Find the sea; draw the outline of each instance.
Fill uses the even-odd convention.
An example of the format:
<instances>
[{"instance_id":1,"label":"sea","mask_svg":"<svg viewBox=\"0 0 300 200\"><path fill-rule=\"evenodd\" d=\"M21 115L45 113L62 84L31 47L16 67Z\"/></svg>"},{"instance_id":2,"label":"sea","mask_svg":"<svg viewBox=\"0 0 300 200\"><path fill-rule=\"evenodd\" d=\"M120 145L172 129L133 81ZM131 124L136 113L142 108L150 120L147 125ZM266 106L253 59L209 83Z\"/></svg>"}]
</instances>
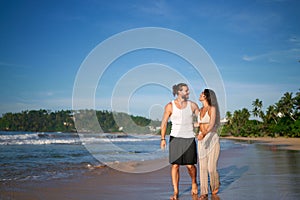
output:
<instances>
[{"instance_id":1,"label":"sea","mask_svg":"<svg viewBox=\"0 0 300 200\"><path fill-rule=\"evenodd\" d=\"M134 161L144 161L167 158L168 156L168 149L164 150L160 150L160 135L141 134L95 133L84 133L80 134L76 133L46 132L7 132L2 131L0 134L0 182L11 181L38 180L45 180L67 178L80 175L95 168L108 165L112 163L118 163ZM233 148L234 143L226 142L222 141L221 148L224 149Z\"/></svg>"},{"instance_id":2,"label":"sea","mask_svg":"<svg viewBox=\"0 0 300 200\"><path fill-rule=\"evenodd\" d=\"M10 188L12 183L18 183L39 182L44 183L50 180L62 180L69 181L84 177L83 175L98 173L99 167L107 167L111 163L125 163L139 161L148 161L168 158L168 149L164 150L160 150L160 136L149 134L89 133L34 132L0 132L0 186L4 189ZM220 141L221 150L218 167L221 182L220 195L221 199L231 199L238 191L239 195L239 199L249 199L249 197L256 199L300 199L300 192L298 187L300 183L300 151L292 150L286 150L284 145L275 145L258 142L232 140L221 138Z\"/></svg>"}]
</instances>

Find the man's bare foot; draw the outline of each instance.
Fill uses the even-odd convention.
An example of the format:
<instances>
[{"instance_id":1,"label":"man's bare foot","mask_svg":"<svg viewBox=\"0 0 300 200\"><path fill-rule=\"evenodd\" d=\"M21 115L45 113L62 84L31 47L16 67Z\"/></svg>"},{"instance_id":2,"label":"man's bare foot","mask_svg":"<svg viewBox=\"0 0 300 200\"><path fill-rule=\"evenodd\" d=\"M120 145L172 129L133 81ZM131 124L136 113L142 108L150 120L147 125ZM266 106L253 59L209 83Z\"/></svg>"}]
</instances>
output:
<instances>
[{"instance_id":1,"label":"man's bare foot","mask_svg":"<svg viewBox=\"0 0 300 200\"><path fill-rule=\"evenodd\" d=\"M197 195L198 193L198 187L196 183L193 183L192 186L191 195Z\"/></svg>"},{"instance_id":2,"label":"man's bare foot","mask_svg":"<svg viewBox=\"0 0 300 200\"><path fill-rule=\"evenodd\" d=\"M219 189L218 187L217 189L216 189L211 193L214 195L216 195L218 193Z\"/></svg>"},{"instance_id":3,"label":"man's bare foot","mask_svg":"<svg viewBox=\"0 0 300 200\"><path fill-rule=\"evenodd\" d=\"M200 200L208 200L208 194L203 194L197 199Z\"/></svg>"},{"instance_id":4,"label":"man's bare foot","mask_svg":"<svg viewBox=\"0 0 300 200\"><path fill-rule=\"evenodd\" d=\"M178 200L178 194L175 194L171 196L170 199L171 200Z\"/></svg>"}]
</instances>

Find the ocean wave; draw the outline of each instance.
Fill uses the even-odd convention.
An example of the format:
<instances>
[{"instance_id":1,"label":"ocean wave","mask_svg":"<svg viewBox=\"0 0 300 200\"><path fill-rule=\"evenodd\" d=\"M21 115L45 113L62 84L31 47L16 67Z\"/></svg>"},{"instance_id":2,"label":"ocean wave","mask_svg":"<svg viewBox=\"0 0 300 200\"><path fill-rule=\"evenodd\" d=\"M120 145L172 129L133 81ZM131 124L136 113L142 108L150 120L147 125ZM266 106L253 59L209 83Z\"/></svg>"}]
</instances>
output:
<instances>
[{"instance_id":1,"label":"ocean wave","mask_svg":"<svg viewBox=\"0 0 300 200\"><path fill-rule=\"evenodd\" d=\"M142 138L100 138L88 137L90 138L84 137L80 137L81 142L84 144L88 144L103 143L112 143L129 142L143 142L159 140L156 138L150 138L146 139Z\"/></svg>"},{"instance_id":2,"label":"ocean wave","mask_svg":"<svg viewBox=\"0 0 300 200\"><path fill-rule=\"evenodd\" d=\"M31 134L33 133L30 133L26 134L20 134L4 135L0 135L0 140L19 140L34 139L38 139L39 137L39 133Z\"/></svg>"},{"instance_id":3,"label":"ocean wave","mask_svg":"<svg viewBox=\"0 0 300 200\"><path fill-rule=\"evenodd\" d=\"M48 138L63 138L68 137L66 138L74 137L78 137L78 135L77 134L69 133L46 133L42 132L32 133L26 133L20 134L22 133L18 133L8 132L12 134L1 134L0 136L0 140L22 140L31 139Z\"/></svg>"},{"instance_id":4,"label":"ocean wave","mask_svg":"<svg viewBox=\"0 0 300 200\"><path fill-rule=\"evenodd\" d=\"M0 145L38 145L61 144L81 144L85 145L87 144L108 143L134 142L141 142L154 141L159 139L158 137L150 136L137 136L121 134L111 134L107 133L99 134L87 134L65 133L46 133L42 132L40 133L26 133L22 134L18 133L14 133L8 134L8 133L0 135Z\"/></svg>"},{"instance_id":5,"label":"ocean wave","mask_svg":"<svg viewBox=\"0 0 300 200\"><path fill-rule=\"evenodd\" d=\"M81 144L81 142L80 140L72 139L59 139L61 140L55 139L48 139L32 140L28 139L26 140L16 140L4 141L0 141L0 145L29 145L27 144L34 145L39 145L56 144Z\"/></svg>"}]
</instances>

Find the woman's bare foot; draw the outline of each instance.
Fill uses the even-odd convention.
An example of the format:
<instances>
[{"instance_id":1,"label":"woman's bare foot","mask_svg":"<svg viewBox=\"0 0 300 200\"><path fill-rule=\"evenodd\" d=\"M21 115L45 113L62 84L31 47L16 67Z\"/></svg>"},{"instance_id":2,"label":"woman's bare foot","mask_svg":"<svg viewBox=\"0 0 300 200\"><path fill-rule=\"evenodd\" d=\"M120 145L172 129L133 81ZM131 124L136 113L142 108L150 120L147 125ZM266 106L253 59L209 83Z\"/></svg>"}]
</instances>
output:
<instances>
[{"instance_id":1,"label":"woman's bare foot","mask_svg":"<svg viewBox=\"0 0 300 200\"><path fill-rule=\"evenodd\" d=\"M198 187L196 183L193 183L192 186L191 195L197 195L198 193Z\"/></svg>"},{"instance_id":2,"label":"woman's bare foot","mask_svg":"<svg viewBox=\"0 0 300 200\"><path fill-rule=\"evenodd\" d=\"M218 193L219 189L218 187L217 189L216 189L211 193L214 195L216 195Z\"/></svg>"},{"instance_id":3,"label":"woman's bare foot","mask_svg":"<svg viewBox=\"0 0 300 200\"><path fill-rule=\"evenodd\" d=\"M200 200L208 200L208 194L203 194L197 199Z\"/></svg>"},{"instance_id":4,"label":"woman's bare foot","mask_svg":"<svg viewBox=\"0 0 300 200\"><path fill-rule=\"evenodd\" d=\"M214 196L214 193L211 197L211 200L220 200L220 198L216 193Z\"/></svg>"}]
</instances>

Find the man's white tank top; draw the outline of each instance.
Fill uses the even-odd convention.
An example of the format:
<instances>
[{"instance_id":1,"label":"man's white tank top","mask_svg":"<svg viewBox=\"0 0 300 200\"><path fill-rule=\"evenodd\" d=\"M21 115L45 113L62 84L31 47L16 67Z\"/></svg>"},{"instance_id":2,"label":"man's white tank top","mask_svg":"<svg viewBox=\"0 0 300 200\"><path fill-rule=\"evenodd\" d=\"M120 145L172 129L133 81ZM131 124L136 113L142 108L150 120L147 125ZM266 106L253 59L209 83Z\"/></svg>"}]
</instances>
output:
<instances>
[{"instance_id":1,"label":"man's white tank top","mask_svg":"<svg viewBox=\"0 0 300 200\"><path fill-rule=\"evenodd\" d=\"M174 99L172 102L172 113L170 117L170 119L172 123L172 127L171 131L170 136L184 138L194 138L195 136L193 130L193 114L190 101L187 101L187 105L185 108L181 109L177 108L177 107L175 104Z\"/></svg>"}]
</instances>

